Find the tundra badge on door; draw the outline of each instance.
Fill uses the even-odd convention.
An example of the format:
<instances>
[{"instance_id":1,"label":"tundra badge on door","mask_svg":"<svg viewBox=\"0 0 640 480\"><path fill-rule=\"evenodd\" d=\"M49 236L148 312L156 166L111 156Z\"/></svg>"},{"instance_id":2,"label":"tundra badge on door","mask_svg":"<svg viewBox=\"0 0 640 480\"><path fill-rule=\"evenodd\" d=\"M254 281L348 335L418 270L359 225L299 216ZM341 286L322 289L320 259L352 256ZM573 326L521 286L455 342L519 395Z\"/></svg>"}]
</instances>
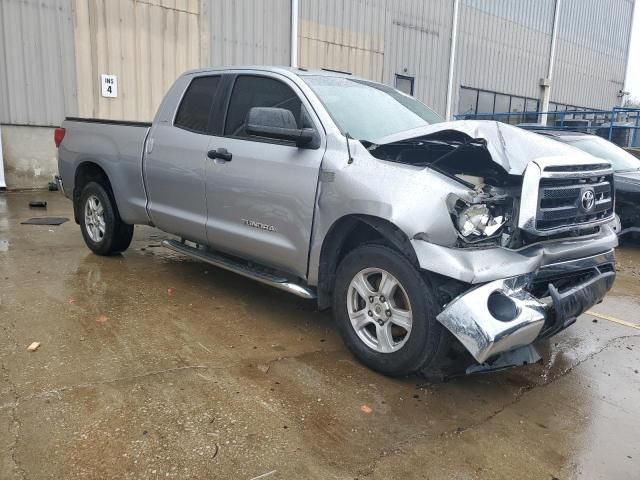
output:
<instances>
[{"instance_id":1,"label":"tundra badge on door","mask_svg":"<svg viewBox=\"0 0 640 480\"><path fill-rule=\"evenodd\" d=\"M243 223L248 226L265 230L272 232L276 232L276 228L274 226L266 224L252 220L242 219Z\"/></svg>"}]
</instances>

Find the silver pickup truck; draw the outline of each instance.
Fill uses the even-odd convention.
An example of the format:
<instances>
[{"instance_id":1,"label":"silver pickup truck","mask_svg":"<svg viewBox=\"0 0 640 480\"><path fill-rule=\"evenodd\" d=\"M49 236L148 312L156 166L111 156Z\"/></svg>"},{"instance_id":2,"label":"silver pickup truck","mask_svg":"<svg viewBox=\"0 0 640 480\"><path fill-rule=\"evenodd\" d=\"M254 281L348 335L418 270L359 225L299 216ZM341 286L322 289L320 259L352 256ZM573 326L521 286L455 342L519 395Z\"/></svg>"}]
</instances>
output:
<instances>
[{"instance_id":1,"label":"silver pickup truck","mask_svg":"<svg viewBox=\"0 0 640 480\"><path fill-rule=\"evenodd\" d=\"M135 224L152 225L181 239L164 241L163 246L305 298L316 299L319 309L332 307L337 327L348 348L366 365L387 375L423 374L437 376L456 371L469 372L527 363L539 359L532 343L562 331L587 309L601 300L614 283L616 236L608 225L615 215L612 165L572 147L493 120L445 122L420 102L385 85L334 72L282 68L246 67L190 71L178 78L165 97L152 124L70 118L54 134L59 150L59 185L71 202L87 246L98 255L111 255L128 249Z\"/></svg>"}]
</instances>

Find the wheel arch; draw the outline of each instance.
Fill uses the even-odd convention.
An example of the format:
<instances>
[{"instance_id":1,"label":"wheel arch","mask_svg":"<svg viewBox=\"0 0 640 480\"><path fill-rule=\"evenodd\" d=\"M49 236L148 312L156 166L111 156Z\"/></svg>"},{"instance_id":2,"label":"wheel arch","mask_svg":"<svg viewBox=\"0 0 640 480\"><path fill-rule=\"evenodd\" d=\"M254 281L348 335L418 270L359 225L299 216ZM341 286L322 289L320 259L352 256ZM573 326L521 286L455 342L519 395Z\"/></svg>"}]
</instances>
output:
<instances>
[{"instance_id":1,"label":"wheel arch","mask_svg":"<svg viewBox=\"0 0 640 480\"><path fill-rule=\"evenodd\" d=\"M99 183L105 187L113 200L114 198L111 182L107 173L98 163L92 160L83 160L76 168L74 176L73 193L74 218L77 224L79 221L80 210L79 206L80 196L85 185L90 182L94 181Z\"/></svg>"},{"instance_id":2,"label":"wheel arch","mask_svg":"<svg viewBox=\"0 0 640 480\"><path fill-rule=\"evenodd\" d=\"M333 287L336 271L340 262L350 251L363 244L373 242L380 242L385 244L402 254L415 266L419 268L419 263L414 249L406 234L398 227L388 220L375 216L359 214L351 214L342 217L335 221L328 231L323 241L320 253L317 290L318 294L318 307L322 310L330 307L332 302Z\"/></svg>"}]
</instances>

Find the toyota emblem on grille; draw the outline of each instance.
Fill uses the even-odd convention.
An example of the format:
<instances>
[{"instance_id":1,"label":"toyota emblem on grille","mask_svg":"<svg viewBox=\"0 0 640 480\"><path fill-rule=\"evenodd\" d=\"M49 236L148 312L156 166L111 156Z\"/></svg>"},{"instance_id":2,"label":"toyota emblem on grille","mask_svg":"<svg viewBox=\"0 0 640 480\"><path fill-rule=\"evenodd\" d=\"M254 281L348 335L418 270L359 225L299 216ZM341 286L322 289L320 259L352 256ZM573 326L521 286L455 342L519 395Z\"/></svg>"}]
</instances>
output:
<instances>
[{"instance_id":1,"label":"toyota emblem on grille","mask_svg":"<svg viewBox=\"0 0 640 480\"><path fill-rule=\"evenodd\" d=\"M593 209L593 208L595 204L595 195L593 190L590 189L588 190L583 191L581 201L582 206L583 210L587 212Z\"/></svg>"}]
</instances>

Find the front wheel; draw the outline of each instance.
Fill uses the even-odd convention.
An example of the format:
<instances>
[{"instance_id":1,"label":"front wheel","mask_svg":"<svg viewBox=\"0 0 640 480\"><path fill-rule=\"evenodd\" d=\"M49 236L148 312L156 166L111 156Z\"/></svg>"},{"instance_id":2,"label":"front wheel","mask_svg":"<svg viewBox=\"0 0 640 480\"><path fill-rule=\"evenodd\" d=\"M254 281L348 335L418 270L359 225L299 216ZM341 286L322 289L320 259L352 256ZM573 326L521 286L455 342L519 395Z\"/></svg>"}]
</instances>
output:
<instances>
[{"instance_id":1,"label":"front wheel","mask_svg":"<svg viewBox=\"0 0 640 480\"><path fill-rule=\"evenodd\" d=\"M95 253L99 255L110 255L124 251L129 247L132 239L134 227L125 223L121 220L114 201L104 186L96 182L89 182L83 189L79 200L80 216L80 225L83 237L87 246Z\"/></svg>"},{"instance_id":2,"label":"front wheel","mask_svg":"<svg viewBox=\"0 0 640 480\"><path fill-rule=\"evenodd\" d=\"M372 244L359 247L348 254L339 265L334 290L334 315L341 335L346 345L359 360L372 369L387 375L397 376L418 372L426 373L446 352L446 329L435 319L439 310L432 287L416 268L403 256L392 249L383 245Z\"/></svg>"}]
</instances>

